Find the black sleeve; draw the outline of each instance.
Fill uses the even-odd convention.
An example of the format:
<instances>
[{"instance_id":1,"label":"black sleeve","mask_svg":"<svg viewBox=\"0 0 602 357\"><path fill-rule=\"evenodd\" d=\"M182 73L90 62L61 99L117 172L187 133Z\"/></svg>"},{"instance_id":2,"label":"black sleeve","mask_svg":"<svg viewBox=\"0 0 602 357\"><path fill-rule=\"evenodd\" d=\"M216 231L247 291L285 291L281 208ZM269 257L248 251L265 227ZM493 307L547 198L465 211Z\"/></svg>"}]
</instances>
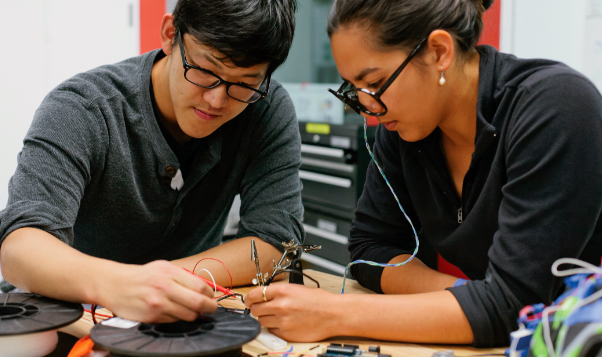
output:
<instances>
[{"instance_id":1,"label":"black sleeve","mask_svg":"<svg viewBox=\"0 0 602 357\"><path fill-rule=\"evenodd\" d=\"M504 345L509 342L509 333L517 328L516 319L521 308L526 305L542 302L547 305L553 301L562 285L562 281L551 273L552 263L562 257L579 257L592 236L602 210L602 101L600 95L590 82L575 74L560 74L542 79L532 85L517 92L514 111L504 140L500 144L505 146L507 182L502 188L503 196L498 215L499 226L488 254L490 261L485 281L470 281L464 286L448 289L455 295L467 317L474 334L474 345L478 347Z\"/></svg>"},{"instance_id":2,"label":"black sleeve","mask_svg":"<svg viewBox=\"0 0 602 357\"><path fill-rule=\"evenodd\" d=\"M350 233L349 247L352 261L360 259L381 263L387 263L393 258L402 254L412 254L416 247L415 236L410 224L400 211L399 206L390 190L375 164L371 162L368 167L365 185L356 210ZM420 226L411 203L404 180L398 134L389 132L379 124L376 133L376 139L373 150L375 158L390 183L398 198L400 203L418 231ZM364 264L355 264L351 269L353 275L360 284L374 291L382 293L380 282L383 268L371 266Z\"/></svg>"}]
</instances>

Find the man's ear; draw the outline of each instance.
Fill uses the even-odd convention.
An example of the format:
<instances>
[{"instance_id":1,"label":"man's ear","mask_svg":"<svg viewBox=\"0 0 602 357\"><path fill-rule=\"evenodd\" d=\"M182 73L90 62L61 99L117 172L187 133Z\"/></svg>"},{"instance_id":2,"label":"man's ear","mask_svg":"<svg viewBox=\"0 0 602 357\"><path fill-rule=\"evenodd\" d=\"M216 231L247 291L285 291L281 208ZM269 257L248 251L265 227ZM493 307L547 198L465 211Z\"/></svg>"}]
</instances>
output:
<instances>
[{"instance_id":1,"label":"man's ear","mask_svg":"<svg viewBox=\"0 0 602 357\"><path fill-rule=\"evenodd\" d=\"M163 17L161 24L160 30L160 34L161 44L163 52L167 55L171 55L175 39L176 34L173 19L174 21L174 17L171 13L166 13Z\"/></svg>"}]
</instances>

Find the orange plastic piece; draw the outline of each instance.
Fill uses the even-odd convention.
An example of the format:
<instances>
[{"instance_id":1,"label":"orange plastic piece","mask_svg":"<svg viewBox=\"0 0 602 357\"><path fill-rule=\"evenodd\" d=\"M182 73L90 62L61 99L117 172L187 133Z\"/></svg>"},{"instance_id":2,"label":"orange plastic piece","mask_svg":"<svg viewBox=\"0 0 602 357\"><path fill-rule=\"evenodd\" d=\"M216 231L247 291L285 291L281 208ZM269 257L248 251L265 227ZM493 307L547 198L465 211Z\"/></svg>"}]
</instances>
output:
<instances>
[{"instance_id":1,"label":"orange plastic piece","mask_svg":"<svg viewBox=\"0 0 602 357\"><path fill-rule=\"evenodd\" d=\"M87 335L76 342L69 354L68 357L86 357L90 355L92 351L94 346L94 342L90 339L90 335Z\"/></svg>"}]
</instances>

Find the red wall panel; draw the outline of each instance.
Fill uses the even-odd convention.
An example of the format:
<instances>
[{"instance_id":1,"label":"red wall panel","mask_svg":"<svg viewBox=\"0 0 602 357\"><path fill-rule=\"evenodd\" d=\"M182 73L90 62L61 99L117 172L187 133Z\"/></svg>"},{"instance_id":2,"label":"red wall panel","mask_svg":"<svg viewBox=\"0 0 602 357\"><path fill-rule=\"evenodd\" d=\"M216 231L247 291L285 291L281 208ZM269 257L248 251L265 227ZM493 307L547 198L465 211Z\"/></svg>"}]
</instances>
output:
<instances>
[{"instance_id":1,"label":"red wall panel","mask_svg":"<svg viewBox=\"0 0 602 357\"><path fill-rule=\"evenodd\" d=\"M161 47L160 36L160 27L163 16L166 11L166 5L165 0L140 0L140 52L141 54Z\"/></svg>"},{"instance_id":2,"label":"red wall panel","mask_svg":"<svg viewBox=\"0 0 602 357\"><path fill-rule=\"evenodd\" d=\"M494 47L499 50L500 38L500 22L501 4L501 0L496 0L491 8L486 11L484 15L484 27L479 44L485 44L490 45Z\"/></svg>"}]
</instances>

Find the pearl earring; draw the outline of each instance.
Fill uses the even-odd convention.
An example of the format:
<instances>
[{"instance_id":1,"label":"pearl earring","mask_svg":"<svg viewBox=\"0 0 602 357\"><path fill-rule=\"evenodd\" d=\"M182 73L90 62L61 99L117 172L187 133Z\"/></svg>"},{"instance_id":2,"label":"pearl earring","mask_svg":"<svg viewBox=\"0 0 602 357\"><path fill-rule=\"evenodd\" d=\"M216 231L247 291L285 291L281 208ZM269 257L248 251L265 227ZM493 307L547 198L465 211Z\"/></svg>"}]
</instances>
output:
<instances>
[{"instance_id":1,"label":"pearl earring","mask_svg":"<svg viewBox=\"0 0 602 357\"><path fill-rule=\"evenodd\" d=\"M441 77L439 81L439 83L441 86L445 84L446 82L446 80L444 76L444 72L441 72Z\"/></svg>"}]
</instances>

